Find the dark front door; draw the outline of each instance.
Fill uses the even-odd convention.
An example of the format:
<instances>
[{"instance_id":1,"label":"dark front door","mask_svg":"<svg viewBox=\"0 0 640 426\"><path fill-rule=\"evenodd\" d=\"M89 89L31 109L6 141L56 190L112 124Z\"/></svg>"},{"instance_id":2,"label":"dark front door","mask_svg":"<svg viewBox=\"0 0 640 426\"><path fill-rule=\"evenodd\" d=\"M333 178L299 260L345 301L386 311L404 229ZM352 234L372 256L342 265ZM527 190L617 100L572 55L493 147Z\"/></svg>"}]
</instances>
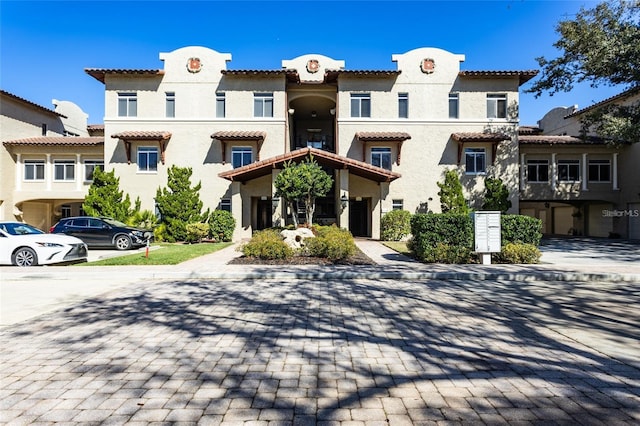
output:
<instances>
[{"instance_id":1,"label":"dark front door","mask_svg":"<svg viewBox=\"0 0 640 426\"><path fill-rule=\"evenodd\" d=\"M257 230L267 229L272 227L272 200L258 200L257 211Z\"/></svg>"},{"instance_id":2,"label":"dark front door","mask_svg":"<svg viewBox=\"0 0 640 426\"><path fill-rule=\"evenodd\" d=\"M354 237L365 237L370 236L368 230L369 215L368 200L363 200L359 201L353 200L349 200L349 229Z\"/></svg>"}]
</instances>

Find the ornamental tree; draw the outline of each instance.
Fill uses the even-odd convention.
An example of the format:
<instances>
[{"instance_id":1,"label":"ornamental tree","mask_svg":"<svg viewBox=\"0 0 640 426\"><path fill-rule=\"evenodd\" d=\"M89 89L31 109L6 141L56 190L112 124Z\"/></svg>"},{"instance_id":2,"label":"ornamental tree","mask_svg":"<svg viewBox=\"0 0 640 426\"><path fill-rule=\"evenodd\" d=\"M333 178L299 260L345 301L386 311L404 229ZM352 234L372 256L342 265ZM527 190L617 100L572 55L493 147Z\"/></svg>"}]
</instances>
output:
<instances>
[{"instance_id":1,"label":"ornamental tree","mask_svg":"<svg viewBox=\"0 0 640 426\"><path fill-rule=\"evenodd\" d=\"M301 162L296 164L291 161L284 163L284 168L278 175L275 180L274 185L277 191L275 195L282 198L291 210L294 226L298 226L297 210L296 206L298 202L304 202L305 206L306 222L309 227L313 222L313 216L315 212L315 202L316 198L326 196L333 184L333 178L323 170L321 166L314 160L312 154Z\"/></svg>"},{"instance_id":2,"label":"ornamental tree","mask_svg":"<svg viewBox=\"0 0 640 426\"><path fill-rule=\"evenodd\" d=\"M538 97L545 91L552 95L559 92L568 92L578 83L589 82L592 87L621 85L626 90L638 91L640 86L640 3L636 0L616 0L602 2L591 9L581 8L575 18L560 21L555 29L560 39L553 45L561 52L557 58L549 59L542 57L536 58L542 70L541 77L526 91ZM629 106L607 106L599 108L587 115L583 123L584 128L590 127L602 137L613 143L638 142L640 134L640 105L636 103Z\"/></svg>"},{"instance_id":3,"label":"ornamental tree","mask_svg":"<svg viewBox=\"0 0 640 426\"><path fill-rule=\"evenodd\" d=\"M210 214L208 210L203 215L202 210L203 204L199 196L199 192L201 188L200 182L192 188L190 179L192 174L192 169L188 167L183 168L173 165L168 171L168 183L166 188L158 188L156 195L156 201L157 207L161 215L161 222L166 225L167 241L171 242L180 241L184 241L187 237L187 232L186 228L187 224L205 222Z\"/></svg>"},{"instance_id":4,"label":"ornamental tree","mask_svg":"<svg viewBox=\"0 0 640 426\"><path fill-rule=\"evenodd\" d=\"M462 188L457 171L455 170L448 170L445 174L445 178L444 182L436 182L440 190L437 195L440 197L441 209L443 213L469 214L469 209L463 195Z\"/></svg>"},{"instance_id":5,"label":"ornamental tree","mask_svg":"<svg viewBox=\"0 0 640 426\"><path fill-rule=\"evenodd\" d=\"M88 190L88 194L83 203L83 209L87 215L98 217L103 216L112 218L122 222L126 222L140 210L140 202L139 198L136 199L134 209L131 208L131 201L128 193L123 199L123 192L119 188L119 179L115 175L115 171L105 172L98 167L93 169L93 180Z\"/></svg>"},{"instance_id":6,"label":"ornamental tree","mask_svg":"<svg viewBox=\"0 0 640 426\"><path fill-rule=\"evenodd\" d=\"M499 211L504 214L512 207L512 203L509 199L509 191L503 183L501 179L488 177L485 180L485 185L486 189L484 203L482 207L484 210Z\"/></svg>"}]
</instances>

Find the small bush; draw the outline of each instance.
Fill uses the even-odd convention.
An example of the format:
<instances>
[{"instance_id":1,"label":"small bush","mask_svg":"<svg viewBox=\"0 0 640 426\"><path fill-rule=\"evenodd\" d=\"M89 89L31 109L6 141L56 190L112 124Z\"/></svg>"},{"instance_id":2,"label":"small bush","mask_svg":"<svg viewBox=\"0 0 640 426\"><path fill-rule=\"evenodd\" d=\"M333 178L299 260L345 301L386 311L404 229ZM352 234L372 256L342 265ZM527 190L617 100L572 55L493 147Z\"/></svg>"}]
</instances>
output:
<instances>
[{"instance_id":1,"label":"small bush","mask_svg":"<svg viewBox=\"0 0 640 426\"><path fill-rule=\"evenodd\" d=\"M430 247L422 251L419 259L424 262L429 263L465 264L471 262L472 254L470 248L437 242L434 247Z\"/></svg>"},{"instance_id":2,"label":"small bush","mask_svg":"<svg viewBox=\"0 0 640 426\"><path fill-rule=\"evenodd\" d=\"M411 213L404 210L392 210L384 215L381 220L381 239L384 241L399 241L410 234L411 230L410 219L411 221Z\"/></svg>"},{"instance_id":3,"label":"small bush","mask_svg":"<svg viewBox=\"0 0 640 426\"><path fill-rule=\"evenodd\" d=\"M234 231L236 226L236 220L230 212L223 210L216 210L211 213L208 221L209 225L209 237L216 242L227 242L232 240Z\"/></svg>"},{"instance_id":4,"label":"small bush","mask_svg":"<svg viewBox=\"0 0 640 426\"><path fill-rule=\"evenodd\" d=\"M186 228L186 235L185 242L192 243L200 243L203 239L207 237L209 233L209 225L205 223L191 223L186 225L185 230Z\"/></svg>"},{"instance_id":5,"label":"small bush","mask_svg":"<svg viewBox=\"0 0 640 426\"><path fill-rule=\"evenodd\" d=\"M249 242L242 246L242 252L245 256L263 259L286 259L293 256L293 251L283 240L277 230L268 229L267 230L257 231Z\"/></svg>"},{"instance_id":6,"label":"small bush","mask_svg":"<svg viewBox=\"0 0 640 426\"><path fill-rule=\"evenodd\" d=\"M495 256L496 261L500 263L525 264L534 264L539 262L541 255L540 251L534 244L514 243L507 243L502 249L501 253L496 253Z\"/></svg>"},{"instance_id":7,"label":"small bush","mask_svg":"<svg viewBox=\"0 0 640 426\"><path fill-rule=\"evenodd\" d=\"M504 246L508 243L518 243L531 244L537 247L540 243L542 236L542 221L539 219L523 215L501 215L501 226L502 246Z\"/></svg>"},{"instance_id":8,"label":"small bush","mask_svg":"<svg viewBox=\"0 0 640 426\"><path fill-rule=\"evenodd\" d=\"M444 262L451 263L449 259L459 258L464 260L463 264L468 261L473 245L473 224L469 215L461 214L443 213L441 214L414 214L411 219L411 229L412 237L408 244L408 248L414 253L416 257L424 262Z\"/></svg>"},{"instance_id":9,"label":"small bush","mask_svg":"<svg viewBox=\"0 0 640 426\"><path fill-rule=\"evenodd\" d=\"M157 242L167 242L168 240L168 235L166 227L166 224L162 223L155 227L153 231L154 237L154 241Z\"/></svg>"},{"instance_id":10,"label":"small bush","mask_svg":"<svg viewBox=\"0 0 640 426\"><path fill-rule=\"evenodd\" d=\"M334 262L345 259L355 254L356 250L356 246L352 235L348 230L334 226L314 226L313 231L316 237L305 239L305 246L303 254L311 256L326 258Z\"/></svg>"}]
</instances>

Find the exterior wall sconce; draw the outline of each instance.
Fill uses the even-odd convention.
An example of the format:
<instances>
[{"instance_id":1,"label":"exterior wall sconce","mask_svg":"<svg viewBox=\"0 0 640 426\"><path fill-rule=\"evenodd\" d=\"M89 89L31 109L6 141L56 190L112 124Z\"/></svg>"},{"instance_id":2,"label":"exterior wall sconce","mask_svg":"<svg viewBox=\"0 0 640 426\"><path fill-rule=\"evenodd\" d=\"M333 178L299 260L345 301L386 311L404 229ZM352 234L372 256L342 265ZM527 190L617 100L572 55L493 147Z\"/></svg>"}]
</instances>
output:
<instances>
[{"instance_id":1,"label":"exterior wall sconce","mask_svg":"<svg viewBox=\"0 0 640 426\"><path fill-rule=\"evenodd\" d=\"M330 110L330 114L333 115L335 115L336 111L336 108L331 108Z\"/></svg>"},{"instance_id":2,"label":"exterior wall sconce","mask_svg":"<svg viewBox=\"0 0 640 426\"><path fill-rule=\"evenodd\" d=\"M317 114L315 110L311 112L311 116L312 118L316 118Z\"/></svg>"},{"instance_id":3,"label":"exterior wall sconce","mask_svg":"<svg viewBox=\"0 0 640 426\"><path fill-rule=\"evenodd\" d=\"M346 194L347 193L343 193L343 194L340 199L341 203L341 206L343 209L347 207L348 202L348 198Z\"/></svg>"},{"instance_id":4,"label":"exterior wall sconce","mask_svg":"<svg viewBox=\"0 0 640 426\"><path fill-rule=\"evenodd\" d=\"M273 197L272 200L272 206L274 210L278 207L280 199L279 197Z\"/></svg>"},{"instance_id":5,"label":"exterior wall sconce","mask_svg":"<svg viewBox=\"0 0 640 426\"><path fill-rule=\"evenodd\" d=\"M290 115L294 115L295 111L295 109L292 108L288 109L289 116Z\"/></svg>"}]
</instances>

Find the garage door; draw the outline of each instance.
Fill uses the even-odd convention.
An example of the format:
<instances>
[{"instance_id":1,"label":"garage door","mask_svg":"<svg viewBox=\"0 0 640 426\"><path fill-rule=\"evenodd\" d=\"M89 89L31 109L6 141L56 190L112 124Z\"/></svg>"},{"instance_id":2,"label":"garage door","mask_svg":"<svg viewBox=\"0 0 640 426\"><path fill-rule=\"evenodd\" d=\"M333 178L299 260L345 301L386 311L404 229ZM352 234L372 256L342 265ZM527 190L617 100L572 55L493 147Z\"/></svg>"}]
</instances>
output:
<instances>
[{"instance_id":1,"label":"garage door","mask_svg":"<svg viewBox=\"0 0 640 426\"><path fill-rule=\"evenodd\" d=\"M571 230L573 229L573 216L572 218L573 207L569 206L570 207L553 207L553 213L554 227L553 232L554 234L565 235L569 235Z\"/></svg>"},{"instance_id":2,"label":"garage door","mask_svg":"<svg viewBox=\"0 0 640 426\"><path fill-rule=\"evenodd\" d=\"M611 216L603 214L603 211L612 210L612 206L609 204L594 204L589 206L588 213L588 236L599 237L609 237L610 233L613 229L613 220Z\"/></svg>"},{"instance_id":3,"label":"garage door","mask_svg":"<svg viewBox=\"0 0 640 426\"><path fill-rule=\"evenodd\" d=\"M629 220L628 224L629 234L629 239L635 239L640 240L640 203L629 203Z\"/></svg>"}]
</instances>

